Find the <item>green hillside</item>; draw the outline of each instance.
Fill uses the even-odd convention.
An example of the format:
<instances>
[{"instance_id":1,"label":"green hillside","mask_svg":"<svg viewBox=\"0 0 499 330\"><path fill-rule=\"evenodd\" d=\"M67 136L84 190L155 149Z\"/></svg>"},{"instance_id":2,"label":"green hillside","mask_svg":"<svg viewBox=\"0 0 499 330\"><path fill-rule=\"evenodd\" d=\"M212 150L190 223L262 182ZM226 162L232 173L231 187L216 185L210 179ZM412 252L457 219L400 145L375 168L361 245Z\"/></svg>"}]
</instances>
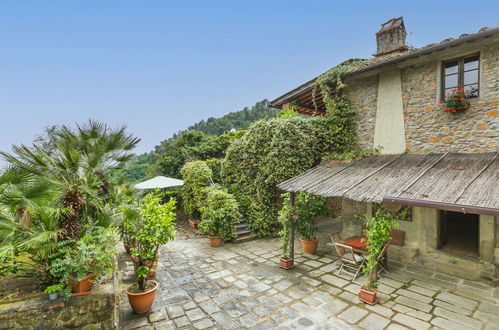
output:
<instances>
[{"instance_id":1,"label":"green hillside","mask_svg":"<svg viewBox=\"0 0 499 330\"><path fill-rule=\"evenodd\" d=\"M206 120L202 120L175 134L170 138L162 141L156 146L154 151L137 156L130 163L122 164L111 172L112 177L121 177L131 182L139 182L156 175L161 175L180 178L180 169L186 159L199 159L203 160L224 157L226 149L231 142L241 136L239 133L234 134L230 133L231 129L238 131L246 130L253 123L263 118L272 118L277 116L278 110L269 107L269 100L261 100L250 108L247 107L239 111L233 112L218 118L211 117Z\"/></svg>"}]
</instances>

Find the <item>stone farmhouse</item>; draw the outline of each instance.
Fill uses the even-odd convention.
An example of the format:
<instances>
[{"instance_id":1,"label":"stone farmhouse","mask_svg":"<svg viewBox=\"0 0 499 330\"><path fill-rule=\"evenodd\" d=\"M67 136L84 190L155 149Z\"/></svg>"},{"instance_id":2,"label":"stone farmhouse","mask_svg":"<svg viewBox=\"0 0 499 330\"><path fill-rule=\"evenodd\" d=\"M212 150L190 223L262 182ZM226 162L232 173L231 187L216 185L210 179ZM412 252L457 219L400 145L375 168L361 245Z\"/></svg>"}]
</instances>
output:
<instances>
[{"instance_id":1,"label":"stone farmhouse","mask_svg":"<svg viewBox=\"0 0 499 330\"><path fill-rule=\"evenodd\" d=\"M402 17L387 21L376 34L377 53L366 63L345 75L346 86L343 92L357 109L357 133L359 147L368 150L381 146L381 155L369 156L349 162L334 161L322 164L279 185L282 190L292 192L304 191L341 200L342 237L361 233L361 223L355 215L370 214L381 205L397 214L399 225L396 239L388 250L388 259L422 265L435 270L470 279L485 279L499 282L497 269L499 259L499 28L483 28L475 34L464 34L456 39L448 39L416 49L409 48L405 43L406 31ZM319 92L314 94L315 78L270 102L274 108L285 109L292 105L302 114L314 116L324 114L326 109ZM441 110L440 103L444 95L457 88L476 91L467 110L456 113Z\"/></svg>"}]
</instances>

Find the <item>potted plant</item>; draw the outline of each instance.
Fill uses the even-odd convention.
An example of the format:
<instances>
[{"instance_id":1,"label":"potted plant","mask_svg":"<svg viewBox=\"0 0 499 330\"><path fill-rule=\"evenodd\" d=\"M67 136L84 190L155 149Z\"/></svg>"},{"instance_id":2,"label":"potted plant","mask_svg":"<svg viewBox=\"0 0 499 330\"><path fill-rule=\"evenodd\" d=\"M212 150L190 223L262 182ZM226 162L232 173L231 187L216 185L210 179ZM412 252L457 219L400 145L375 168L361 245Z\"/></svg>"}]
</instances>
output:
<instances>
[{"instance_id":1,"label":"potted plant","mask_svg":"<svg viewBox=\"0 0 499 330\"><path fill-rule=\"evenodd\" d=\"M374 217L365 217L366 227L365 225L364 234L366 241L366 245L369 253L366 257L366 262L362 265L362 270L365 276L365 283L360 289L359 299L367 304L374 305L377 301L376 299L378 283L378 264L384 247L391 239L390 233L398 226L394 215L383 209L377 211Z\"/></svg>"},{"instance_id":2,"label":"potted plant","mask_svg":"<svg viewBox=\"0 0 499 330\"><path fill-rule=\"evenodd\" d=\"M217 247L223 242L228 241L236 237L235 226L240 216L238 208L239 208L238 204L234 196L219 187L215 185L204 189L204 195L206 196L204 205L201 209L202 216L199 226L199 232L204 235L208 235L210 240L210 245L213 247Z\"/></svg>"},{"instance_id":3,"label":"potted plant","mask_svg":"<svg viewBox=\"0 0 499 330\"><path fill-rule=\"evenodd\" d=\"M318 229L314 221L314 219L319 216L328 214L328 209L326 199L321 197L312 195L304 192L299 192L295 198L296 212L298 217L297 222L297 231L301 238L300 242L305 253L311 254L315 254L318 246L318 240L316 236Z\"/></svg>"},{"instance_id":4,"label":"potted plant","mask_svg":"<svg viewBox=\"0 0 499 330\"><path fill-rule=\"evenodd\" d=\"M137 226L140 220L139 215L139 211L136 204L130 202L121 208L121 211L119 219L116 223L116 227L120 238L123 242L124 247L127 253L130 254L132 248L136 247L136 241L135 241Z\"/></svg>"},{"instance_id":5,"label":"potted plant","mask_svg":"<svg viewBox=\"0 0 499 330\"><path fill-rule=\"evenodd\" d=\"M50 301L54 301L58 299L59 297L59 291L60 293L63 289L62 285L60 284L53 284L55 285L48 286L44 291L45 294L48 294L48 298Z\"/></svg>"},{"instance_id":6,"label":"potted plant","mask_svg":"<svg viewBox=\"0 0 499 330\"><path fill-rule=\"evenodd\" d=\"M289 253L290 243L290 237L291 227L292 221L296 221L299 217L295 214L296 208L291 206L291 203L289 198L289 194L285 194L285 197L283 206L279 213L279 220L281 225L281 229L279 235L281 238L281 243L279 247L282 251L280 258L279 265L282 268L286 270L290 269L294 267L294 259L290 257Z\"/></svg>"},{"instance_id":7,"label":"potted plant","mask_svg":"<svg viewBox=\"0 0 499 330\"><path fill-rule=\"evenodd\" d=\"M131 252L137 263L135 274L135 283L125 290L127 294L131 307L136 314L141 314L150 311L155 298L158 282L147 279L151 272L155 272L153 266L156 262L160 246L165 244L173 239L175 234L174 223L176 217L175 212L175 205L176 201L173 197L167 203L163 203L161 198L162 194L157 191L152 193L147 194L138 204L140 222L137 227L136 235L136 247L132 248Z\"/></svg>"},{"instance_id":8,"label":"potted plant","mask_svg":"<svg viewBox=\"0 0 499 330\"><path fill-rule=\"evenodd\" d=\"M75 242L69 241L63 241L58 244L59 250L50 267L50 272L53 277L58 280L59 289L59 293L66 297L73 296L90 294L95 280L107 275L111 273L113 269L115 258L117 254L116 247L117 239L113 230L109 228L95 227L88 229L82 238Z\"/></svg>"},{"instance_id":9,"label":"potted plant","mask_svg":"<svg viewBox=\"0 0 499 330\"><path fill-rule=\"evenodd\" d=\"M470 103L468 99L477 96L477 92L476 87L470 90L466 90L460 89L454 88L456 89L452 89L450 93L445 94L443 100L440 101L441 108L445 111L454 113L463 111L468 108Z\"/></svg>"}]
</instances>

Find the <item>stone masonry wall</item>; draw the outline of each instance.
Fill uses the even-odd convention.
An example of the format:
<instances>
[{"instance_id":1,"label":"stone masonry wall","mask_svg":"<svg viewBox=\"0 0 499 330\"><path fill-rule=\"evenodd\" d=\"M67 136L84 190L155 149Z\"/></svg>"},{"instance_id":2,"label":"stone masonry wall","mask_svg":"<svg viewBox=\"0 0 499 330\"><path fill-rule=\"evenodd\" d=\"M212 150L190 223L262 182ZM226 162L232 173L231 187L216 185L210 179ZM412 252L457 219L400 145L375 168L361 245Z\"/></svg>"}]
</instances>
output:
<instances>
[{"instance_id":1,"label":"stone masonry wall","mask_svg":"<svg viewBox=\"0 0 499 330\"><path fill-rule=\"evenodd\" d=\"M358 113L355 119L357 123L357 135L359 147L363 149L373 149L376 114L377 95L378 83L378 76L373 76L363 79L348 81L346 91L350 100L357 109Z\"/></svg>"},{"instance_id":2,"label":"stone masonry wall","mask_svg":"<svg viewBox=\"0 0 499 330\"><path fill-rule=\"evenodd\" d=\"M410 152L422 153L431 152L490 152L499 150L499 44L482 50L481 57L480 98L472 99L470 108L462 113L450 113L441 110L438 101L440 69L439 61L424 62L401 69L405 130L406 134L407 148ZM358 110L358 141L361 148L370 149L374 147L374 127L376 118L377 76L350 81L347 90L349 97Z\"/></svg>"},{"instance_id":3,"label":"stone masonry wall","mask_svg":"<svg viewBox=\"0 0 499 330\"><path fill-rule=\"evenodd\" d=\"M116 321L115 301L116 297L113 283L97 285L92 294L83 296L73 297L66 301L62 299L49 302L46 295L39 297L0 305L0 329L73 329L77 328L94 329L114 329Z\"/></svg>"}]
</instances>

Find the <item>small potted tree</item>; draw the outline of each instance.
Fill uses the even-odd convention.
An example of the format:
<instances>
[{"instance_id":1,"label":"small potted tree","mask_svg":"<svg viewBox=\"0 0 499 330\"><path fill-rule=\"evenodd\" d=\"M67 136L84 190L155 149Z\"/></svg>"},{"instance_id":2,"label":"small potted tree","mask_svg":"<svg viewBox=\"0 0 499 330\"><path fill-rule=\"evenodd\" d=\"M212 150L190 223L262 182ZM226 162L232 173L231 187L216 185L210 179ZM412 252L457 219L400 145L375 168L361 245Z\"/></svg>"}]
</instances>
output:
<instances>
[{"instance_id":1,"label":"small potted tree","mask_svg":"<svg viewBox=\"0 0 499 330\"><path fill-rule=\"evenodd\" d=\"M204 235L208 235L210 240L210 245L213 247L217 247L223 242L228 241L236 237L235 228L236 221L240 216L237 202L233 195L215 185L205 189L204 194L206 196L205 201L205 206L201 208L202 215L200 224L199 225L199 232Z\"/></svg>"},{"instance_id":2,"label":"small potted tree","mask_svg":"<svg viewBox=\"0 0 499 330\"><path fill-rule=\"evenodd\" d=\"M285 194L283 206L279 213L279 220L281 224L281 229L279 233L281 240L280 248L282 252L280 257L279 266L284 269L290 269L294 267L294 259L290 257L289 253L290 243L290 236L292 221L296 221L299 217L295 214L296 208L292 206L289 198L289 194Z\"/></svg>"},{"instance_id":3,"label":"small potted tree","mask_svg":"<svg viewBox=\"0 0 499 330\"><path fill-rule=\"evenodd\" d=\"M390 232L398 226L394 215L385 210L378 210L374 217L366 217L365 220L366 224L364 232L366 239L366 243L369 253L366 257L366 263L362 266L362 270L365 276L365 283L360 289L360 300L368 304L373 305L377 302L376 298L377 294L378 280L378 265L384 246L390 242L391 238Z\"/></svg>"},{"instance_id":4,"label":"small potted tree","mask_svg":"<svg viewBox=\"0 0 499 330\"><path fill-rule=\"evenodd\" d=\"M165 244L173 239L175 234L174 223L176 217L175 212L175 205L176 201L173 197L167 203L161 204L161 195L157 190L156 192L147 194L139 203L139 208L140 222L137 228L136 246L131 249L132 256L134 256L137 264L135 272L135 283L125 290L128 296L129 302L133 310L137 314L142 314L150 311L155 298L158 282L147 279L151 272L155 272L153 266L157 261L157 257L160 246Z\"/></svg>"}]
</instances>

